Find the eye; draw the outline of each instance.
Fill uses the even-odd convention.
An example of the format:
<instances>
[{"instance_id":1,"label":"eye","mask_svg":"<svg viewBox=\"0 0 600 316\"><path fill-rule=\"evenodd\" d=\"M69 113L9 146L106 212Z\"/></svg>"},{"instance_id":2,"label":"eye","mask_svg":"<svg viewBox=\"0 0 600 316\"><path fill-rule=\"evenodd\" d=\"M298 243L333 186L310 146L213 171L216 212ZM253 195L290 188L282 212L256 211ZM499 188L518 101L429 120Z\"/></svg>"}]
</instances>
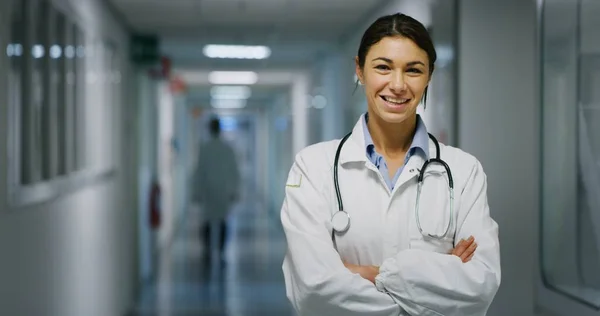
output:
<instances>
[{"instance_id":1,"label":"eye","mask_svg":"<svg viewBox=\"0 0 600 316\"><path fill-rule=\"evenodd\" d=\"M417 74L423 73L420 69L416 68L410 68L406 71L412 73L419 73Z\"/></svg>"},{"instance_id":2,"label":"eye","mask_svg":"<svg viewBox=\"0 0 600 316\"><path fill-rule=\"evenodd\" d=\"M387 65L381 64L383 65L379 65L375 66L376 69L381 70L388 70L390 69Z\"/></svg>"}]
</instances>

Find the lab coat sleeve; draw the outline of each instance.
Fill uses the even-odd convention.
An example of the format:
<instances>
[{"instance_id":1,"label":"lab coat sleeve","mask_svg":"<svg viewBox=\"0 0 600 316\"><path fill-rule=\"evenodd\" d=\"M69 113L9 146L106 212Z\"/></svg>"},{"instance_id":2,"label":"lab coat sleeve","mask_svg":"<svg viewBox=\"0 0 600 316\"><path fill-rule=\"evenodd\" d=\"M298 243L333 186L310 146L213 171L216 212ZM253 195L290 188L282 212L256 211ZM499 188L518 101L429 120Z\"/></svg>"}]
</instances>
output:
<instances>
[{"instance_id":1,"label":"lab coat sleeve","mask_svg":"<svg viewBox=\"0 0 600 316\"><path fill-rule=\"evenodd\" d=\"M240 186L241 182L241 177L237 158L234 149L228 146L228 153L229 159L227 164L231 166L230 170L231 176L230 184L231 183L232 196L237 199L239 198L241 188Z\"/></svg>"},{"instance_id":2,"label":"lab coat sleeve","mask_svg":"<svg viewBox=\"0 0 600 316\"><path fill-rule=\"evenodd\" d=\"M204 192L204 186L206 182L205 171L204 165L206 161L205 149L201 147L198 152L197 156L197 160L195 169L192 175L191 183L193 192L193 200L196 202L201 202L203 199L202 192Z\"/></svg>"},{"instance_id":3,"label":"lab coat sleeve","mask_svg":"<svg viewBox=\"0 0 600 316\"><path fill-rule=\"evenodd\" d=\"M390 316L406 315L388 294L378 291L374 284L351 272L345 267L334 247L327 224L330 218L331 208L327 202L323 187L324 181L329 172L316 172L307 168L301 157L297 156L289 175L286 186L285 197L281 212L281 219L287 241L287 251L283 264L283 271L285 279L287 296L299 315L322 316L342 315L347 316L357 315Z\"/></svg>"},{"instance_id":4,"label":"lab coat sleeve","mask_svg":"<svg viewBox=\"0 0 600 316\"><path fill-rule=\"evenodd\" d=\"M473 168L462 193L455 244L461 239L466 239L472 234L478 246L471 261L464 264L458 256L415 249L404 250L393 257L386 259L380 267L380 273L376 278L376 285L379 290L387 292L411 315L485 315L499 287L501 278L498 232L498 224L490 217L486 191L487 190L486 177L478 161Z\"/></svg>"}]
</instances>

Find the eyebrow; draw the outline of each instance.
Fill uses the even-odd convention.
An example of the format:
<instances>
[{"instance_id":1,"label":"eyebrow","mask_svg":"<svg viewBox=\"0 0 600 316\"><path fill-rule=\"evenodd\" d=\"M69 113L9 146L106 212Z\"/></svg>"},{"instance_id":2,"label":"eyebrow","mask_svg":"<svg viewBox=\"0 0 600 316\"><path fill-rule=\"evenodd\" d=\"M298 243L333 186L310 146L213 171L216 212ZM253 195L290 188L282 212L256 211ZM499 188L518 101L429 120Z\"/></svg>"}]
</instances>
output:
<instances>
[{"instance_id":1,"label":"eyebrow","mask_svg":"<svg viewBox=\"0 0 600 316\"><path fill-rule=\"evenodd\" d=\"M383 57L378 57L376 58L375 58L371 61L381 60L391 64L393 64L393 61L390 59ZM425 66L424 62L418 61L407 62L407 66L412 66L420 64L421 65Z\"/></svg>"}]
</instances>

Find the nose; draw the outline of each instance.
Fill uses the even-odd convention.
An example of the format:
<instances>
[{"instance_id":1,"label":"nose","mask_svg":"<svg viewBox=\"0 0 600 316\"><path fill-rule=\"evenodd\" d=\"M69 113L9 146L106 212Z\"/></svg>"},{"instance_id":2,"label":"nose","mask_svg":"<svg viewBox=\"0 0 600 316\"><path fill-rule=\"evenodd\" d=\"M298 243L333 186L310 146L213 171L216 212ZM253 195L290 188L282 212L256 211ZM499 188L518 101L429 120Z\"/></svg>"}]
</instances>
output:
<instances>
[{"instance_id":1,"label":"nose","mask_svg":"<svg viewBox=\"0 0 600 316\"><path fill-rule=\"evenodd\" d=\"M401 72L393 72L390 84L390 89L391 89L396 92L399 92L406 89L406 84L403 73Z\"/></svg>"}]
</instances>

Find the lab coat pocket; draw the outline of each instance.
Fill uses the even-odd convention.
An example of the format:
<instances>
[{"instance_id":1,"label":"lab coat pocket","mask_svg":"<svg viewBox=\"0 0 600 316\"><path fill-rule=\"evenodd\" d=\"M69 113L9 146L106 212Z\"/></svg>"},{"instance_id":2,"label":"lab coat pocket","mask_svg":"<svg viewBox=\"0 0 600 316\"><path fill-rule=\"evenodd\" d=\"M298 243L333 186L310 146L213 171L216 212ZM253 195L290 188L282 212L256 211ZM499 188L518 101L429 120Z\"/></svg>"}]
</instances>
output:
<instances>
[{"instance_id":1,"label":"lab coat pocket","mask_svg":"<svg viewBox=\"0 0 600 316\"><path fill-rule=\"evenodd\" d=\"M451 204L447 173L444 171L434 170L428 171L424 174L420 196L415 193L415 200L410 222L409 226L410 238L410 248L415 249L419 249L446 254L450 253L453 248L456 225L456 214L455 210L450 208Z\"/></svg>"}]
</instances>

